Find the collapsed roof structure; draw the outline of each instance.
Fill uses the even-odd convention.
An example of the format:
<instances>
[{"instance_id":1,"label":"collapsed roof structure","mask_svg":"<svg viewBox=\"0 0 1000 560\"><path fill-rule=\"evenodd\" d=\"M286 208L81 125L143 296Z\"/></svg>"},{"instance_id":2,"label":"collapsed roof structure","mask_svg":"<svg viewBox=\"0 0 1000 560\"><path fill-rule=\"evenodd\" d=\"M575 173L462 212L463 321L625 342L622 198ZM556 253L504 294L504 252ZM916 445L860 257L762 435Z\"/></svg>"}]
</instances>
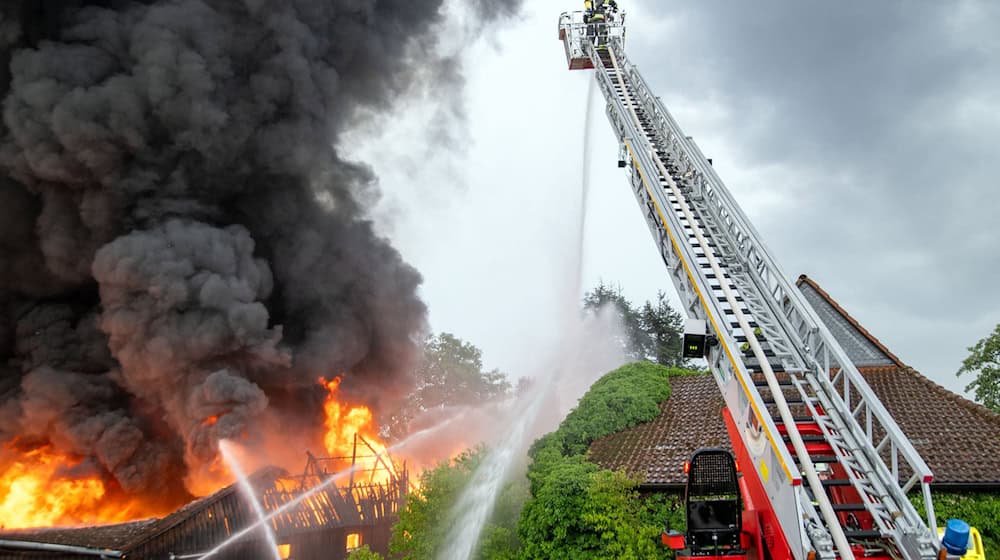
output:
<instances>
[{"instance_id":1,"label":"collapsed roof structure","mask_svg":"<svg viewBox=\"0 0 1000 560\"><path fill-rule=\"evenodd\" d=\"M302 474L292 476L282 469L269 467L257 471L247 479L265 514L272 517L268 523L273 531L281 558L289 560L340 560L363 544L375 551L387 554L390 534L409 489L409 475L405 465L398 470L387 457L379 457L377 468L352 474L344 486L337 486L343 465L351 465L356 457L319 458L307 453L307 464ZM58 559L111 558L162 560L200 557L252 525L258 520L254 507L237 482L211 495L189 503L166 517L112 525L72 528L46 528L0 531L0 560L32 558ZM275 554L263 531L254 529L211 557L220 560L235 560L251 558L273 558Z\"/></svg>"}]
</instances>

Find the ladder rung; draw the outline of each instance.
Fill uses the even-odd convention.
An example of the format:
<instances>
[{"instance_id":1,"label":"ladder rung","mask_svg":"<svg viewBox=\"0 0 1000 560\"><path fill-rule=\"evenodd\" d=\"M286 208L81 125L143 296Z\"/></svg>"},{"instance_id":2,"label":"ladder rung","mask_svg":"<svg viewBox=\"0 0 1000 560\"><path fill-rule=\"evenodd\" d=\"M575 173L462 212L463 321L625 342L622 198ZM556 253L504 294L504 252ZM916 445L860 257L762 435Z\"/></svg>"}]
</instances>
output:
<instances>
[{"instance_id":1,"label":"ladder rung","mask_svg":"<svg viewBox=\"0 0 1000 560\"><path fill-rule=\"evenodd\" d=\"M815 423L815 418L808 416L793 416L793 422L797 424ZM780 417L775 417L774 420L776 425L780 426L785 424Z\"/></svg>"},{"instance_id":2,"label":"ladder rung","mask_svg":"<svg viewBox=\"0 0 1000 560\"><path fill-rule=\"evenodd\" d=\"M824 436L820 435L800 435L802 441L806 443L810 443L825 442L826 440ZM790 442L790 436L785 435L781 438L786 442Z\"/></svg>"},{"instance_id":3,"label":"ladder rung","mask_svg":"<svg viewBox=\"0 0 1000 560\"><path fill-rule=\"evenodd\" d=\"M722 312L726 315L734 315L735 313L733 309L728 307L724 307ZM750 314L749 310L745 308L741 308L740 312L745 315L749 315Z\"/></svg>"},{"instance_id":4,"label":"ladder rung","mask_svg":"<svg viewBox=\"0 0 1000 560\"><path fill-rule=\"evenodd\" d=\"M867 507L863 504L832 504L833 510L836 511L865 511Z\"/></svg>"},{"instance_id":5,"label":"ladder rung","mask_svg":"<svg viewBox=\"0 0 1000 560\"><path fill-rule=\"evenodd\" d=\"M790 387L794 386L791 380L778 380L778 385L782 387ZM770 385L765 381L755 381L754 383L756 387L767 387Z\"/></svg>"},{"instance_id":6,"label":"ladder rung","mask_svg":"<svg viewBox=\"0 0 1000 560\"><path fill-rule=\"evenodd\" d=\"M708 240L708 246L713 248L717 248L717 244L712 241ZM694 240L698 239L696 238L698 237L693 234L689 234L688 237L689 241Z\"/></svg>"},{"instance_id":7,"label":"ladder rung","mask_svg":"<svg viewBox=\"0 0 1000 560\"><path fill-rule=\"evenodd\" d=\"M790 405L797 404L803 404L803 400L799 398L786 398L785 400L786 404ZM770 405L772 404L776 404L776 400L771 397L767 397L763 399L764 404Z\"/></svg>"},{"instance_id":8,"label":"ladder rung","mask_svg":"<svg viewBox=\"0 0 1000 560\"><path fill-rule=\"evenodd\" d=\"M830 487L851 486L852 484L849 479L825 479L821 481L822 486L826 487Z\"/></svg>"},{"instance_id":9,"label":"ladder rung","mask_svg":"<svg viewBox=\"0 0 1000 560\"><path fill-rule=\"evenodd\" d=\"M882 538L882 534L880 531L868 530L851 530L845 529L844 533L847 538L866 539L873 539Z\"/></svg>"}]
</instances>

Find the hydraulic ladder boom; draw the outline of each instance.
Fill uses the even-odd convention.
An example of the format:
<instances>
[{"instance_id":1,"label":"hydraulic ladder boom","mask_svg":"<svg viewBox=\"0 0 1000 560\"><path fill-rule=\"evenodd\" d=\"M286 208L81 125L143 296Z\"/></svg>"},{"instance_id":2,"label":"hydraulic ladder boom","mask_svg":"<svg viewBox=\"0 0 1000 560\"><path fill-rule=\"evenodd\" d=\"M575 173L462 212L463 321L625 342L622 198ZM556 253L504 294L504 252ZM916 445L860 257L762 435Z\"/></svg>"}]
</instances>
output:
<instances>
[{"instance_id":1,"label":"hydraulic ladder boom","mask_svg":"<svg viewBox=\"0 0 1000 560\"><path fill-rule=\"evenodd\" d=\"M682 131L624 52L624 13L599 25L585 23L581 11L561 15L559 30L571 69L591 68L607 103L607 115L625 150L630 184L689 318L703 319L714 342L706 358L726 401L726 420L732 443L744 471L750 506L757 510L770 557L801 560L870 558L937 559L940 546L932 530L936 525L930 493L932 473L821 320L777 264L761 238L691 138ZM918 514L905 495L919 483L926 503L925 518Z\"/></svg>"}]
</instances>

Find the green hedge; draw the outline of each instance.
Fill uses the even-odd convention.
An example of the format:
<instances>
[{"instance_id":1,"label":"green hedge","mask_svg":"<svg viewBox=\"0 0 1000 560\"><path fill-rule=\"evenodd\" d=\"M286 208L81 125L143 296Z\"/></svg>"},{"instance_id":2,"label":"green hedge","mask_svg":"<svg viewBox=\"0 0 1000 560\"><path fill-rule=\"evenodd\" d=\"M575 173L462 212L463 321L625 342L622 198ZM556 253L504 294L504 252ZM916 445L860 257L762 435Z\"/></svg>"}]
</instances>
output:
<instances>
[{"instance_id":1,"label":"green hedge","mask_svg":"<svg viewBox=\"0 0 1000 560\"><path fill-rule=\"evenodd\" d=\"M544 436L535 442L529 451L529 457L534 461L528 473L533 485L539 476L545 476L549 463L559 458L585 455L591 443L595 440L656 418L660 412L659 404L670 397L669 378L673 376L697 375L702 373L676 368L670 368L647 362L638 362L623 366L607 374L594 383L556 430Z\"/></svg>"},{"instance_id":2,"label":"green hedge","mask_svg":"<svg viewBox=\"0 0 1000 560\"><path fill-rule=\"evenodd\" d=\"M1000 559L1000 494L975 492L943 492L933 491L933 500L935 511L939 526L943 527L948 519L956 518L961 519L978 529L983 538L985 550L989 559ZM919 513L923 514L924 510L923 498L921 494L915 494L910 497L913 504Z\"/></svg>"},{"instance_id":3,"label":"green hedge","mask_svg":"<svg viewBox=\"0 0 1000 560\"><path fill-rule=\"evenodd\" d=\"M627 478L624 473L605 470L586 460L587 449L595 440L656 418L660 413L660 404L670 396L669 377L700 373L642 362L626 365L607 374L595 383L555 431L537 440L529 452L532 462L527 474L531 484L531 497L525 505L518 527L522 547L519 558L528 559L569 558L608 558L631 559L670 558L672 554L657 542L667 517L678 518L679 506L677 496L656 496L641 501L636 490L638 483Z\"/></svg>"},{"instance_id":4,"label":"green hedge","mask_svg":"<svg viewBox=\"0 0 1000 560\"><path fill-rule=\"evenodd\" d=\"M420 488L408 495L406 507L399 513L399 521L394 525L390 543L390 558L397 560L433 560L439 558L445 547L449 531L453 524L461 521L453 517L455 505L488 452L485 447L480 446L466 451L450 461L443 461L434 468L425 470L420 474ZM527 497L527 484L523 479L510 481L500 491L491 516L483 531L474 560L516 560L520 546L517 539L517 524L521 514L521 508Z\"/></svg>"}]
</instances>

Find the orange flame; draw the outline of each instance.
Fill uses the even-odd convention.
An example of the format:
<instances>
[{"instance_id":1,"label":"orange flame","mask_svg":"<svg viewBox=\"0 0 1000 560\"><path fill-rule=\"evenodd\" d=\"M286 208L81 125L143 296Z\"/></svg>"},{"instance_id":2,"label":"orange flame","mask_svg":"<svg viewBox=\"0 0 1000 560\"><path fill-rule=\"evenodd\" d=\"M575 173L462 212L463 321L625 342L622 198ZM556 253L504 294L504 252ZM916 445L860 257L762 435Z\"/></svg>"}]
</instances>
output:
<instances>
[{"instance_id":1,"label":"orange flame","mask_svg":"<svg viewBox=\"0 0 1000 560\"><path fill-rule=\"evenodd\" d=\"M330 381L320 380L328 392L324 406L326 432L324 438L324 446L330 457L341 458L346 470L353 463L355 468L353 479L360 482L383 484L390 480L392 472L389 457L386 453L386 447L378 436L378 427L370 409L363 405L353 405L340 402L339 388L341 381L339 377Z\"/></svg>"},{"instance_id":2,"label":"orange flame","mask_svg":"<svg viewBox=\"0 0 1000 560\"><path fill-rule=\"evenodd\" d=\"M111 523L151 516L160 512L150 510L131 500L110 499L104 481L97 476L68 478L61 474L64 470L78 465L80 460L54 451L48 446L25 452L20 452L16 458L5 463L0 469L0 526L7 529L43 526Z\"/></svg>"},{"instance_id":3,"label":"orange flame","mask_svg":"<svg viewBox=\"0 0 1000 560\"><path fill-rule=\"evenodd\" d=\"M5 529L51 526L66 526L114 523L165 515L172 509L171 497L157 496L127 496L113 479L73 472L83 461L81 457L56 451L50 444L27 450L15 440L0 446L0 527ZM391 480L394 470L371 409L363 405L346 403L339 389L341 378L330 381L319 380L327 393L324 407L325 419L321 432L323 444L330 457L339 459L336 470L345 470L354 465L355 469L351 478L355 484L383 484ZM232 476L218 458L188 475L185 484L196 495L207 495L232 482ZM219 416L209 416L201 422L204 427L219 422Z\"/></svg>"}]
</instances>

